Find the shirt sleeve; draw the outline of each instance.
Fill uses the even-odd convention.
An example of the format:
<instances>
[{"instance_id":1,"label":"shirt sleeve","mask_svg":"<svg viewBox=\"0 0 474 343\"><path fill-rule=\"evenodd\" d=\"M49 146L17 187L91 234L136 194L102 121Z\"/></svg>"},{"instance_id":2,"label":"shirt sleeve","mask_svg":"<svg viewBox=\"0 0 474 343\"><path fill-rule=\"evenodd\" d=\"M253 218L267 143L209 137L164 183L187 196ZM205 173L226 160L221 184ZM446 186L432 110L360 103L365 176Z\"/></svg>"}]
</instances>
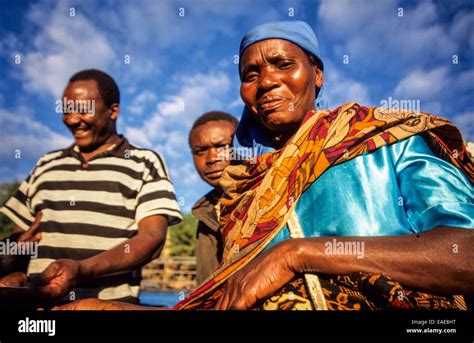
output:
<instances>
[{"instance_id":1,"label":"shirt sleeve","mask_svg":"<svg viewBox=\"0 0 474 343\"><path fill-rule=\"evenodd\" d=\"M474 229L474 212L473 187L463 172L450 163L434 155L422 136L417 135L391 146L390 150L394 163L396 173L408 220L415 232L422 232L440 226L448 226Z\"/></svg>"},{"instance_id":2,"label":"shirt sleeve","mask_svg":"<svg viewBox=\"0 0 474 343\"><path fill-rule=\"evenodd\" d=\"M31 174L28 178L21 183L18 189L14 195L8 200L0 210L0 211L16 224L19 227L24 230L28 230L34 221L36 213L34 211L31 207L31 203L29 193Z\"/></svg>"},{"instance_id":3,"label":"shirt sleeve","mask_svg":"<svg viewBox=\"0 0 474 343\"><path fill-rule=\"evenodd\" d=\"M182 221L182 217L179 204L176 200L174 188L168 173L168 170L162 157L156 153L150 152L149 158L149 162L144 173L144 183L137 196L137 205L135 215L135 219L138 224L144 218L154 215L165 215L168 219L168 225L173 225Z\"/></svg>"}]
</instances>

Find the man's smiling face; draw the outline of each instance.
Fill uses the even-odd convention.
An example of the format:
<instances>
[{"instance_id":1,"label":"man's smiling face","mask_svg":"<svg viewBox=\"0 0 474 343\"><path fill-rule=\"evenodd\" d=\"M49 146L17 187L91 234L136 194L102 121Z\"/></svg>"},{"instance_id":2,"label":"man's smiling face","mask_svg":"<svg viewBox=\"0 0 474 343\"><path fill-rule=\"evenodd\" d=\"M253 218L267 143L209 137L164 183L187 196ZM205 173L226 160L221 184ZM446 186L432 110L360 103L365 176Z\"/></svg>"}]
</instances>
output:
<instances>
[{"instance_id":1,"label":"man's smiling face","mask_svg":"<svg viewBox=\"0 0 474 343\"><path fill-rule=\"evenodd\" d=\"M316 94L315 89L321 87L323 81L322 71L310 63L305 52L295 44L283 39L268 39L251 45L244 51L241 61L241 97L254 116L266 127L272 131L277 132L291 131L298 128L307 112L313 108Z\"/></svg>"},{"instance_id":2,"label":"man's smiling face","mask_svg":"<svg viewBox=\"0 0 474 343\"><path fill-rule=\"evenodd\" d=\"M87 108L77 109L71 112L67 111L68 106L64 106L63 117L63 121L73 135L76 143L82 151L91 151L96 149L106 142L109 137L115 133L115 120L116 116L112 106L107 107L99 91L96 80L83 80L70 83L65 89L63 99L65 98L68 102L72 101L76 104L82 102L85 104L94 102L94 106ZM95 111L90 111L92 107Z\"/></svg>"}]
</instances>

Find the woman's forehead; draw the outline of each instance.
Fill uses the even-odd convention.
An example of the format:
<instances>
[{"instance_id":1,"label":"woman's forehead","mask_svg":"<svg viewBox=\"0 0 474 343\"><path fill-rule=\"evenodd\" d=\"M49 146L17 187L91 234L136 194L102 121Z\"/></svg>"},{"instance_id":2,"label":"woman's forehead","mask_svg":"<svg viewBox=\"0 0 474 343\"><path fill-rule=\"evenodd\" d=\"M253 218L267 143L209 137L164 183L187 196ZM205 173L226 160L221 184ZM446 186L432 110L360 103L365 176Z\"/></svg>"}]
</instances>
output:
<instances>
[{"instance_id":1,"label":"woman's forehead","mask_svg":"<svg viewBox=\"0 0 474 343\"><path fill-rule=\"evenodd\" d=\"M242 56L242 64L254 61L262 58L263 57L276 57L278 56L293 57L297 58L306 56L303 50L297 45L287 40L283 39L268 39L255 43L249 46L244 52Z\"/></svg>"}]
</instances>

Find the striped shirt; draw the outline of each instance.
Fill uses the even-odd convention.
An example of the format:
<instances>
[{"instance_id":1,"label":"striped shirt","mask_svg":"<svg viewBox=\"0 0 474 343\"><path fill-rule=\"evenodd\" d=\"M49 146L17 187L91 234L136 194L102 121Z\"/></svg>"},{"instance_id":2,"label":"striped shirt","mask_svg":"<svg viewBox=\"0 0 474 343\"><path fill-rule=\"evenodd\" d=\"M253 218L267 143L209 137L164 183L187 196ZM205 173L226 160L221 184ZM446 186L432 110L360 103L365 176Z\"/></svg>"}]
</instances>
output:
<instances>
[{"instance_id":1,"label":"striped shirt","mask_svg":"<svg viewBox=\"0 0 474 343\"><path fill-rule=\"evenodd\" d=\"M22 182L16 194L7 201L1 211L22 229L27 230L33 222L39 210L43 213L39 230L43 234L38 246L38 256L30 260L27 273L32 277L38 276L53 260L66 258L78 260L85 259L111 249L137 234L138 224L143 218L155 215L167 216L169 225L178 223L182 219L169 173L162 157L151 150L138 148L131 145L123 136L120 142L86 162L80 154L77 146L73 146L46 154L38 162L26 180ZM116 300L135 301L138 296L140 277L140 270L127 270L78 284L71 294L76 299L91 297Z\"/></svg>"}]
</instances>

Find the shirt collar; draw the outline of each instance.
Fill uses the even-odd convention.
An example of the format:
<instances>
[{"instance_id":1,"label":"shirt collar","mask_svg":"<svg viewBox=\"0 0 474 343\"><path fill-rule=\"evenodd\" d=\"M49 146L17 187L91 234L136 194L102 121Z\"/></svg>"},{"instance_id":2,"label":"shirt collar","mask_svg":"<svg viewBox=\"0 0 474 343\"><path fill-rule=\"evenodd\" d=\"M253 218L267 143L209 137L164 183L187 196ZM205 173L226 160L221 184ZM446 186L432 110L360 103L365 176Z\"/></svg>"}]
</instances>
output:
<instances>
[{"instance_id":1,"label":"shirt collar","mask_svg":"<svg viewBox=\"0 0 474 343\"><path fill-rule=\"evenodd\" d=\"M108 148L106 150L95 156L91 160L103 157L111 157L109 156L115 157L124 158L126 151L131 149L131 147L127 139L123 135L119 135L120 139L119 141ZM80 152L78 145L73 144L64 150L64 155L74 157L82 160L82 155L81 157Z\"/></svg>"},{"instance_id":2,"label":"shirt collar","mask_svg":"<svg viewBox=\"0 0 474 343\"><path fill-rule=\"evenodd\" d=\"M198 200L192 208L192 214L199 220L203 222L210 228L216 232L219 228L219 222L218 222L216 209L215 207L217 203L222 194L222 190L214 189L208 193L204 196Z\"/></svg>"}]
</instances>

